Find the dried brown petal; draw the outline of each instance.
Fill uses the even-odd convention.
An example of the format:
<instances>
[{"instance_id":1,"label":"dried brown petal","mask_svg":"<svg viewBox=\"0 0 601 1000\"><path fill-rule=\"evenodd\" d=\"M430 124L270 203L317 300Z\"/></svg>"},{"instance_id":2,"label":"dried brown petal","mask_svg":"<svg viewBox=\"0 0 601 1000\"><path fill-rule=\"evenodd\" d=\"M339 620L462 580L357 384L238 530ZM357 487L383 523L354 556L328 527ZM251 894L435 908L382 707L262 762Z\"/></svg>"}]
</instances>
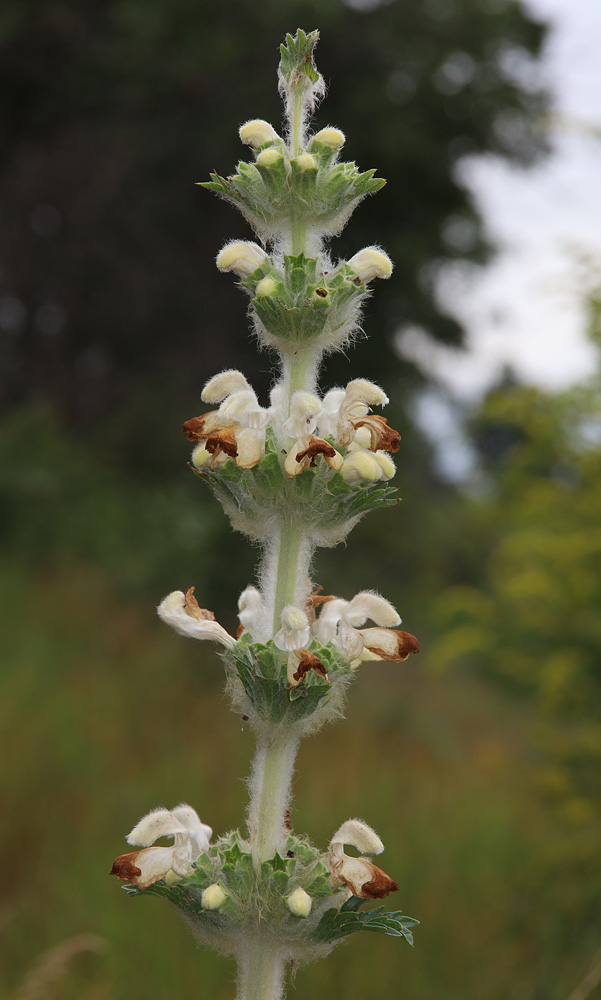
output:
<instances>
[{"instance_id":1,"label":"dried brown petal","mask_svg":"<svg viewBox=\"0 0 601 1000\"><path fill-rule=\"evenodd\" d=\"M309 465L314 468L316 464L316 458L320 455L331 458L335 458L336 454L336 450L329 444L325 441L314 436L311 436L309 446L304 450L296 454L296 462L306 464L305 459L309 459Z\"/></svg>"},{"instance_id":2,"label":"dried brown petal","mask_svg":"<svg viewBox=\"0 0 601 1000\"><path fill-rule=\"evenodd\" d=\"M140 877L142 873L140 868L136 866L135 862L140 852L136 851L125 854L117 857L113 863L110 874L115 876L125 881L135 882Z\"/></svg>"},{"instance_id":3,"label":"dried brown petal","mask_svg":"<svg viewBox=\"0 0 601 1000\"><path fill-rule=\"evenodd\" d=\"M322 586L318 586L308 597L306 603L305 608L309 621L312 623L316 621L315 608L320 605L332 601L335 596L322 594L323 588Z\"/></svg>"},{"instance_id":4,"label":"dried brown petal","mask_svg":"<svg viewBox=\"0 0 601 1000\"><path fill-rule=\"evenodd\" d=\"M205 440L209 435L219 427L218 411L214 410L197 417L192 418L184 423L182 430L186 435L188 440L192 442L197 442Z\"/></svg>"},{"instance_id":5,"label":"dried brown petal","mask_svg":"<svg viewBox=\"0 0 601 1000\"><path fill-rule=\"evenodd\" d=\"M419 653L418 640L412 634L400 630L373 628L360 630L364 645L369 651L390 662L402 662L411 654Z\"/></svg>"},{"instance_id":6,"label":"dried brown petal","mask_svg":"<svg viewBox=\"0 0 601 1000\"><path fill-rule=\"evenodd\" d=\"M309 652L307 649L301 648L297 652L300 656L300 661L297 668L291 676L298 685L303 682L308 672L312 670L325 679L328 684L330 683L326 669L323 664L315 654Z\"/></svg>"},{"instance_id":7,"label":"dried brown petal","mask_svg":"<svg viewBox=\"0 0 601 1000\"><path fill-rule=\"evenodd\" d=\"M353 422L355 429L362 427L366 427L369 431L371 436L371 442L370 446L373 451L381 450L385 450L393 453L398 451L401 438L399 432L389 426L387 419L379 415L370 414L359 420Z\"/></svg>"},{"instance_id":8,"label":"dried brown petal","mask_svg":"<svg viewBox=\"0 0 601 1000\"><path fill-rule=\"evenodd\" d=\"M236 439L234 431L230 428L212 432L205 442L205 449L216 458L220 453L224 453L232 458L236 458L238 452Z\"/></svg>"},{"instance_id":9,"label":"dried brown petal","mask_svg":"<svg viewBox=\"0 0 601 1000\"><path fill-rule=\"evenodd\" d=\"M200 608L194 594L195 587L189 587L184 594L184 613L198 621L214 621L215 617L214 613L208 610Z\"/></svg>"},{"instance_id":10,"label":"dried brown petal","mask_svg":"<svg viewBox=\"0 0 601 1000\"><path fill-rule=\"evenodd\" d=\"M390 877L382 870L376 866L372 864L372 870L373 877L370 881L363 883L360 894L361 898L383 899L391 892L400 890L397 882Z\"/></svg>"}]
</instances>

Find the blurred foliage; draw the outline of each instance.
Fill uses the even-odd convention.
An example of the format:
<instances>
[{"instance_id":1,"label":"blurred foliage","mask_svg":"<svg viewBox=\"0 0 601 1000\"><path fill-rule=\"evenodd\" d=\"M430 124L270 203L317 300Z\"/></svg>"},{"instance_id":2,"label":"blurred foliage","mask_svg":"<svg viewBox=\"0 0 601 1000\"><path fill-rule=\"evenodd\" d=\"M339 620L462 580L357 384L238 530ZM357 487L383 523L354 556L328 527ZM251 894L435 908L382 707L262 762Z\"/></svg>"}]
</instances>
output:
<instances>
[{"instance_id":1,"label":"blurred foliage","mask_svg":"<svg viewBox=\"0 0 601 1000\"><path fill-rule=\"evenodd\" d=\"M0 167L0 405L57 401L62 419L107 446L122 464L142 455L149 468L157 468L183 419L191 417L201 384L220 367L242 367L265 393L269 383L267 357L257 357L246 330L244 296L232 289L231 277L216 274L213 259L226 237L251 235L245 222L219 200L193 186L215 169L227 173L244 152L235 133L240 122L259 115L279 124L281 111L276 89L277 46L288 29L320 27L319 66L332 88L316 119L317 128L332 122L348 133L347 153L364 169L376 166L390 184L356 216L334 253L348 255L364 244L383 243L396 265L395 279L377 292L366 329L379 332L379 349L360 343L353 355L353 370L376 378L408 375L392 349L391 337L401 323L420 323L442 340L458 342L461 330L435 299L435 277L445 260L484 261L488 251L479 216L460 180L458 166L466 155L492 153L527 164L543 151L545 97L536 78L536 62L546 31L516 0L430 0L416 5L394 0L361 11L336 0L232 1L226 5L176 0L5 0L0 18L0 123L4 138ZM347 381L351 370L345 358L332 369L334 378Z\"/></svg>"},{"instance_id":2,"label":"blurred foliage","mask_svg":"<svg viewBox=\"0 0 601 1000\"><path fill-rule=\"evenodd\" d=\"M505 384L490 392L470 424L480 456L485 498L467 504L488 541L478 586L455 586L442 591L435 609L437 640L429 654L438 667L469 661L489 676L496 675L510 691L527 697L540 714L539 751L542 755L540 790L557 806L566 832L565 850L576 864L597 856L601 821L600 771L601 765L601 486L601 368L587 385L554 395L528 386ZM590 338L601 351L601 299L597 289L588 296Z\"/></svg>"},{"instance_id":3,"label":"blurred foliage","mask_svg":"<svg viewBox=\"0 0 601 1000\"><path fill-rule=\"evenodd\" d=\"M248 771L254 737L232 717L221 694L222 670L206 644L188 642L164 629L145 602L117 596L96 567L71 561L30 574L11 561L0 569L0 626L6 637L0 681L0 726L6 745L0 779L3 814L0 857L2 951L0 989L1 1000L23 1000L24 988L36 969L49 979L38 983L37 1000L161 1000L203 992L219 1000L233 995L233 965L197 947L173 909L160 899L130 899L108 875L113 857L125 849L124 833L151 806L189 800L219 833L243 822L244 794L239 778ZM585 973L601 933L594 881L585 884L560 852L561 834L531 795L536 762L531 715L462 669L438 678L410 665L370 664L362 668L351 691L347 719L301 748L293 814L294 828L324 847L341 821L358 813L375 824L386 846L385 864L402 887L393 902L422 921L416 947L396 953L375 935L338 947L328 959L297 973L298 996L397 996L400 980L407 997L424 1000L434 995L456 1000L506 1000L564 1000ZM103 951L83 953L76 937L85 932L103 940ZM583 919L583 895L589 893L588 919ZM62 963L46 953L58 946Z\"/></svg>"}]
</instances>

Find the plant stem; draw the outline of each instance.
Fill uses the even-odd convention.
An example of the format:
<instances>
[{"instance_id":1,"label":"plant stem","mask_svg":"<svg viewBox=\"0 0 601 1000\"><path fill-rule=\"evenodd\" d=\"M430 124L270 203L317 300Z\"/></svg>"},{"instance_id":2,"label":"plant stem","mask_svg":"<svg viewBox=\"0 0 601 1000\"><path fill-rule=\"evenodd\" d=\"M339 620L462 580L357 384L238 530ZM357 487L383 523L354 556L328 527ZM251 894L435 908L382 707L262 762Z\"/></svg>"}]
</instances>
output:
<instances>
[{"instance_id":1,"label":"plant stem","mask_svg":"<svg viewBox=\"0 0 601 1000\"><path fill-rule=\"evenodd\" d=\"M302 130L303 112L302 91L299 87L294 94L291 127L291 153L293 157L298 156L301 150Z\"/></svg>"},{"instance_id":2,"label":"plant stem","mask_svg":"<svg viewBox=\"0 0 601 1000\"><path fill-rule=\"evenodd\" d=\"M278 952L276 944L260 935L254 935L249 939L247 952L238 958L239 978L236 1000L278 1000L282 996L284 980L285 961Z\"/></svg>"},{"instance_id":3,"label":"plant stem","mask_svg":"<svg viewBox=\"0 0 601 1000\"><path fill-rule=\"evenodd\" d=\"M257 747L249 784L251 794L248 817L252 853L257 867L263 861L272 857L285 836L284 819L289 800L292 775L300 736L286 728L273 727L269 732L257 736Z\"/></svg>"},{"instance_id":4,"label":"plant stem","mask_svg":"<svg viewBox=\"0 0 601 1000\"><path fill-rule=\"evenodd\" d=\"M302 539L302 531L290 523L282 526L280 534L280 540L273 614L273 630L274 634L279 630L281 613L285 605L294 603L297 580L297 570Z\"/></svg>"}]
</instances>

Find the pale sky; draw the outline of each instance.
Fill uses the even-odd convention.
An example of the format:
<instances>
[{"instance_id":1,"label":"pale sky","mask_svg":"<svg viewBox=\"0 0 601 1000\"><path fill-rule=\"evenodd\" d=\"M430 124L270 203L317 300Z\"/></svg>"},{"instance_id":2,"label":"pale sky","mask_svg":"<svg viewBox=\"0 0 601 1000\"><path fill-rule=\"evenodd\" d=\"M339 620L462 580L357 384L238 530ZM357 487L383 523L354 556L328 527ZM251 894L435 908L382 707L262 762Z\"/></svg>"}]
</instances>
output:
<instances>
[{"instance_id":1,"label":"pale sky","mask_svg":"<svg viewBox=\"0 0 601 1000\"><path fill-rule=\"evenodd\" d=\"M472 402L493 382L505 363L510 363L522 378L549 388L559 388L581 381L592 371L595 355L583 336L583 311L579 299L576 253L583 250L601 259L601 0L526 0L533 13L552 23L541 72L554 97L555 111L551 128L552 153L540 166L523 172L490 157L463 162L460 177L470 190L483 215L489 233L501 252L486 270L450 273L440 284L440 297L464 322L468 331L467 352L436 348L420 330L402 331L399 349L438 376L457 398Z\"/></svg>"}]
</instances>

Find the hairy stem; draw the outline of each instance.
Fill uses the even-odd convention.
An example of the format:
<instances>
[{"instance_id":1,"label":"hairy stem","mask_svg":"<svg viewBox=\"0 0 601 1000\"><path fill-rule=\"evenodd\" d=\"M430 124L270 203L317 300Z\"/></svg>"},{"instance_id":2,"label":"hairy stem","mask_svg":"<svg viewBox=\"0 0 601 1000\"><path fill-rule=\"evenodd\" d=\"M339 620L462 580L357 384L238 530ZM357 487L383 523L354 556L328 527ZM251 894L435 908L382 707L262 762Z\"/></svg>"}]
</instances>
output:
<instances>
[{"instance_id":1,"label":"hairy stem","mask_svg":"<svg viewBox=\"0 0 601 1000\"><path fill-rule=\"evenodd\" d=\"M285 961L278 953L275 943L259 935L249 937L248 951L238 957L239 980L236 1000L279 1000L283 993L285 966Z\"/></svg>"},{"instance_id":2,"label":"hairy stem","mask_svg":"<svg viewBox=\"0 0 601 1000\"><path fill-rule=\"evenodd\" d=\"M251 796L248 813L248 822L252 852L256 865L272 857L286 835L285 814L289 801L292 776L299 739L298 735L288 729L273 727L269 732L260 734L257 739L257 747L249 784Z\"/></svg>"}]
</instances>

